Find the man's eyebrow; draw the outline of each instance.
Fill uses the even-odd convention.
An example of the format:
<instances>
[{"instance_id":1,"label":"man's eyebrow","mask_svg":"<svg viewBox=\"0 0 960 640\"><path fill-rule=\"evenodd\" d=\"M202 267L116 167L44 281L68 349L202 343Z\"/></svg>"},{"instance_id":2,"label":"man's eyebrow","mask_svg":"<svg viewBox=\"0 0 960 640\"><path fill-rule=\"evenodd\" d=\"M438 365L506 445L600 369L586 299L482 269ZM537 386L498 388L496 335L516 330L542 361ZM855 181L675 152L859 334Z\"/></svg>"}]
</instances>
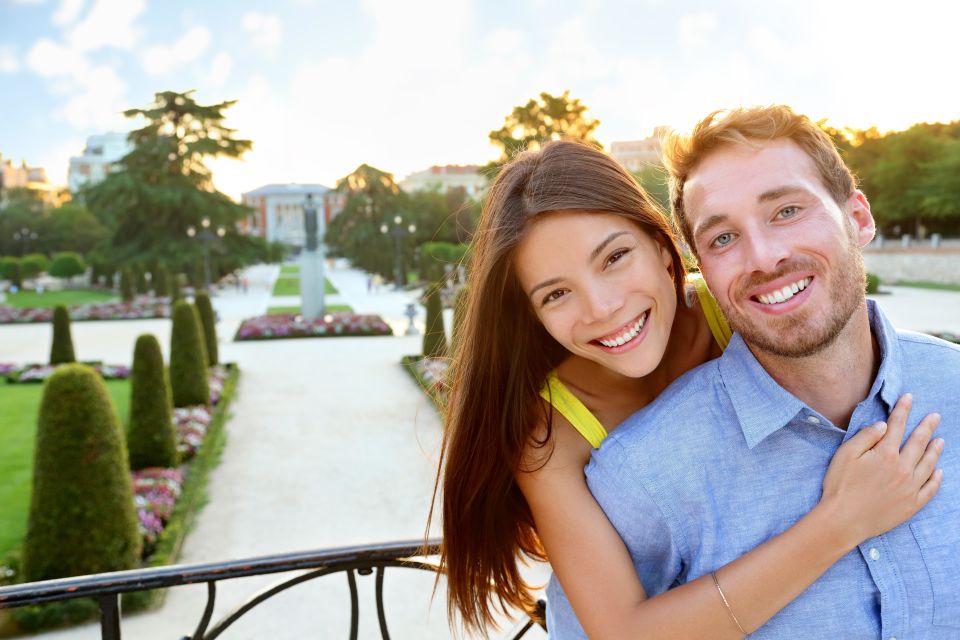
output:
<instances>
[{"instance_id":1,"label":"man's eyebrow","mask_svg":"<svg viewBox=\"0 0 960 640\"><path fill-rule=\"evenodd\" d=\"M618 237L624 235L628 235L628 231L616 231L610 234L593 249L590 254L589 261L593 260L614 240ZM535 286L529 291L528 296L532 298L538 290L560 282L563 278L551 278L540 283Z\"/></svg>"},{"instance_id":2,"label":"man's eyebrow","mask_svg":"<svg viewBox=\"0 0 960 640\"><path fill-rule=\"evenodd\" d=\"M757 199L758 203L762 203L778 199L786 195L801 194L808 193L808 190L800 186L792 185L786 185L772 189L771 189L760 194Z\"/></svg>"},{"instance_id":3,"label":"man's eyebrow","mask_svg":"<svg viewBox=\"0 0 960 640\"><path fill-rule=\"evenodd\" d=\"M698 238L713 228L725 222L729 217L725 214L715 214L708 217L702 222L695 227L692 236L694 239Z\"/></svg>"}]
</instances>

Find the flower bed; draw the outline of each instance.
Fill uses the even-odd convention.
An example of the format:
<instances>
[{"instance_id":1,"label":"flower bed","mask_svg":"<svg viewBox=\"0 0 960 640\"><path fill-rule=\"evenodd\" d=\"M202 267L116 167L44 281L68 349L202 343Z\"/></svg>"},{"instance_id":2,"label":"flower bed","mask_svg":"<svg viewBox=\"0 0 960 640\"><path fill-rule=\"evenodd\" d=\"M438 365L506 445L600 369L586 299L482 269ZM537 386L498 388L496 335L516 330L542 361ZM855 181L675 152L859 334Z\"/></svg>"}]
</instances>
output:
<instances>
[{"instance_id":1,"label":"flower bed","mask_svg":"<svg viewBox=\"0 0 960 640\"><path fill-rule=\"evenodd\" d=\"M82 304L68 307L68 312L72 321L115 320L170 318L170 299L166 297L138 296L133 302L115 302ZM0 305L0 324L51 322L54 308L19 308Z\"/></svg>"},{"instance_id":2,"label":"flower bed","mask_svg":"<svg viewBox=\"0 0 960 640\"><path fill-rule=\"evenodd\" d=\"M307 320L298 314L283 314L259 316L245 320L238 330L234 339L238 341L299 338L392 335L392 331L379 315L363 315L346 312L335 312L314 320Z\"/></svg>"},{"instance_id":3,"label":"flower bed","mask_svg":"<svg viewBox=\"0 0 960 640\"><path fill-rule=\"evenodd\" d=\"M449 366L449 358L440 358L424 357L420 355L411 355L402 357L401 363L404 367L433 401L438 408L442 405L447 391L446 376Z\"/></svg>"},{"instance_id":4,"label":"flower bed","mask_svg":"<svg viewBox=\"0 0 960 640\"><path fill-rule=\"evenodd\" d=\"M176 469L157 467L151 467L131 472L135 507L137 511L139 529L143 539L143 557L149 557L155 548L157 540L172 516L176 502L183 492L184 474L182 468Z\"/></svg>"},{"instance_id":5,"label":"flower bed","mask_svg":"<svg viewBox=\"0 0 960 640\"><path fill-rule=\"evenodd\" d=\"M45 381L60 365L38 364L31 364L20 366L9 364L0 364L0 376L6 377L8 383L35 383ZM130 368L123 365L108 365L98 362L84 362L95 370L105 379L127 379L130 375Z\"/></svg>"}]
</instances>

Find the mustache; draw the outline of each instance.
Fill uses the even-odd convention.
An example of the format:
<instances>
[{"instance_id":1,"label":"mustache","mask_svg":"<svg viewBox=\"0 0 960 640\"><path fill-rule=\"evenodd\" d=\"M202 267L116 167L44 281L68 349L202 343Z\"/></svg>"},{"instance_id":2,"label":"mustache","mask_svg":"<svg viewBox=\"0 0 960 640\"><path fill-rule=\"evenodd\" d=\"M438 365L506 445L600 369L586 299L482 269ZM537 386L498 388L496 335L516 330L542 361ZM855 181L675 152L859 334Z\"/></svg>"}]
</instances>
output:
<instances>
[{"instance_id":1,"label":"mustache","mask_svg":"<svg viewBox=\"0 0 960 640\"><path fill-rule=\"evenodd\" d=\"M818 265L814 261L793 258L779 265L775 272L767 273L752 273L748 276L737 286L736 291L738 297L746 296L748 291L761 287L797 271L807 271L819 275Z\"/></svg>"}]
</instances>

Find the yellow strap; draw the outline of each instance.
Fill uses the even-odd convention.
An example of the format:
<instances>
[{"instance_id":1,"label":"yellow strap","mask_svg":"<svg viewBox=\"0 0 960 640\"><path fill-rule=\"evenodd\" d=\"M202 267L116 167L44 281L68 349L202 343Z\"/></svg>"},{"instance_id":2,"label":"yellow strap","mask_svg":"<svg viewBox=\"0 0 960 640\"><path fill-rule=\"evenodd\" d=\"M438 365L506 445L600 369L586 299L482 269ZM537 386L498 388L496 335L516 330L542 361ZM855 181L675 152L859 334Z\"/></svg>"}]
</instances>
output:
<instances>
[{"instance_id":1,"label":"yellow strap","mask_svg":"<svg viewBox=\"0 0 960 640\"><path fill-rule=\"evenodd\" d=\"M712 334L717 343L722 349L726 349L732 336L732 332L718 304L708 288L706 283L701 274L697 273L690 273L686 279L693 284L705 316Z\"/></svg>"},{"instance_id":2,"label":"yellow strap","mask_svg":"<svg viewBox=\"0 0 960 640\"><path fill-rule=\"evenodd\" d=\"M601 442L607 437L608 433L601 423L589 410L558 378L554 370L548 376L545 384L539 394L551 404L562 416L566 418L589 443L595 448L599 447Z\"/></svg>"}]
</instances>

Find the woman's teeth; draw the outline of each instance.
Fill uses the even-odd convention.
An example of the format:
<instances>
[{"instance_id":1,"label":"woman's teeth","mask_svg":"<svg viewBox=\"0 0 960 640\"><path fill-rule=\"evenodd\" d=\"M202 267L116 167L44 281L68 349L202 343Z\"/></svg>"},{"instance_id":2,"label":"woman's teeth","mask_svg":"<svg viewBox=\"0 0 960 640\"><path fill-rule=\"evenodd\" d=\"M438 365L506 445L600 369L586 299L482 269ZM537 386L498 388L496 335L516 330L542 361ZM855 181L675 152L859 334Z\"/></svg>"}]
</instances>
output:
<instances>
[{"instance_id":1,"label":"woman's teeth","mask_svg":"<svg viewBox=\"0 0 960 640\"><path fill-rule=\"evenodd\" d=\"M769 305L781 303L792 298L797 293L805 289L813 279L808 277L793 283L771 293L755 296L759 302Z\"/></svg>"},{"instance_id":2,"label":"woman's teeth","mask_svg":"<svg viewBox=\"0 0 960 640\"><path fill-rule=\"evenodd\" d=\"M610 348L620 346L636 337L641 330L649 313L643 313L634 324L620 335L612 339L602 339L596 341L604 346Z\"/></svg>"}]
</instances>

